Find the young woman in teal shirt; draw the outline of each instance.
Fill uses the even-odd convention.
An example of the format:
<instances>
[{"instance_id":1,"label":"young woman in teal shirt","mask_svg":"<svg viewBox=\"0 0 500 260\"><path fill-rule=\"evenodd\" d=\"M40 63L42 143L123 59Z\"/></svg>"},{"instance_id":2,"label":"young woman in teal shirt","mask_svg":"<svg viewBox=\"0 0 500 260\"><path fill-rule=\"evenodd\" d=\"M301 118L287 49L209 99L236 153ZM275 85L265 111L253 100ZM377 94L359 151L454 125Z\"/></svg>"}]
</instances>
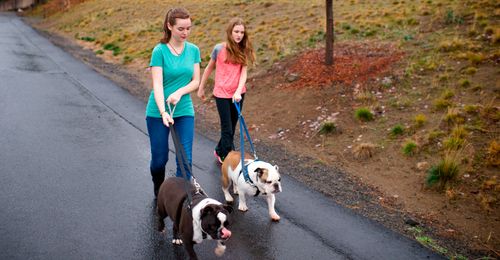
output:
<instances>
[{"instance_id":1,"label":"young woman in teal shirt","mask_svg":"<svg viewBox=\"0 0 500 260\"><path fill-rule=\"evenodd\" d=\"M192 147L194 135L194 109L190 93L198 88L200 76L200 52L197 46L186 41L191 29L191 20L188 11L183 8L172 8L167 13L164 23L164 36L161 41L153 50L150 65L152 73L153 88L149 98L146 110L146 121L150 139L151 155L150 170L154 187L154 193L156 198L160 186L165 178L165 167L168 160L169 148L169 124L172 123L186 153L188 164L183 163L188 174L192 164ZM176 176L183 177L178 160ZM174 114L170 115L168 105L175 108ZM186 177L190 179L191 175Z\"/></svg>"}]
</instances>

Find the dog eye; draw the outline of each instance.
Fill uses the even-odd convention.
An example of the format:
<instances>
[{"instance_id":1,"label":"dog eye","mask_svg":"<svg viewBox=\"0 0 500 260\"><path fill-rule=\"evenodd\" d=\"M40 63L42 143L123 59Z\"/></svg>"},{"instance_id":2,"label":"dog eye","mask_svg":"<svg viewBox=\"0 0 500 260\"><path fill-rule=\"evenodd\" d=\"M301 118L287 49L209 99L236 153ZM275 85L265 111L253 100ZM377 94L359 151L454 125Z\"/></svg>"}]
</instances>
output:
<instances>
[{"instance_id":1,"label":"dog eye","mask_svg":"<svg viewBox=\"0 0 500 260\"><path fill-rule=\"evenodd\" d=\"M271 181L266 181L266 183L271 184L273 182Z\"/></svg>"},{"instance_id":2,"label":"dog eye","mask_svg":"<svg viewBox=\"0 0 500 260\"><path fill-rule=\"evenodd\" d=\"M281 181L281 178L279 178L278 181Z\"/></svg>"}]
</instances>

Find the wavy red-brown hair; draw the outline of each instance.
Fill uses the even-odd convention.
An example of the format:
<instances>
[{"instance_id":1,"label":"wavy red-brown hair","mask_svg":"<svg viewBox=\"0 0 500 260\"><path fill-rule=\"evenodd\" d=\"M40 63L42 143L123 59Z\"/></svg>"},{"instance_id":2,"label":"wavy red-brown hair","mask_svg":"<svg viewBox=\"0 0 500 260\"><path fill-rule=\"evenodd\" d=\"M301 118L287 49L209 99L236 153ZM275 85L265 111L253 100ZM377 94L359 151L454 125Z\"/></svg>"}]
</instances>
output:
<instances>
[{"instance_id":1,"label":"wavy red-brown hair","mask_svg":"<svg viewBox=\"0 0 500 260\"><path fill-rule=\"evenodd\" d=\"M226 62L238 64L245 66L251 64L255 63L255 56L253 48L250 40L248 31L243 19L237 17L230 20L226 30L226 49L228 53ZM238 43L235 42L232 35L233 28L237 25L243 25L245 31L242 40Z\"/></svg>"}]
</instances>

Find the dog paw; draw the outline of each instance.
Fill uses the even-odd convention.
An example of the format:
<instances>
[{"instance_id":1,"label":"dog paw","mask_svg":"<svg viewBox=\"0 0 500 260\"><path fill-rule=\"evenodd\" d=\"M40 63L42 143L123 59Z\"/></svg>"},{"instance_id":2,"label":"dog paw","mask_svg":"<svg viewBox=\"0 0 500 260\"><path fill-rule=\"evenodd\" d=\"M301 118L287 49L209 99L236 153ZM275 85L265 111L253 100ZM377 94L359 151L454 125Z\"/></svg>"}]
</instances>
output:
<instances>
[{"instance_id":1,"label":"dog paw","mask_svg":"<svg viewBox=\"0 0 500 260\"><path fill-rule=\"evenodd\" d=\"M280 220L280 216L276 214L272 215L271 214L271 219L272 221L277 222Z\"/></svg>"},{"instance_id":2,"label":"dog paw","mask_svg":"<svg viewBox=\"0 0 500 260\"><path fill-rule=\"evenodd\" d=\"M248 211L248 207L245 205L239 205L238 209L243 212L244 212Z\"/></svg>"},{"instance_id":3,"label":"dog paw","mask_svg":"<svg viewBox=\"0 0 500 260\"><path fill-rule=\"evenodd\" d=\"M217 246L214 251L217 256L219 257L223 255L225 251L226 247L227 246Z\"/></svg>"},{"instance_id":4,"label":"dog paw","mask_svg":"<svg viewBox=\"0 0 500 260\"><path fill-rule=\"evenodd\" d=\"M182 240L180 239L173 239L172 242L172 244L179 245L183 244L182 243Z\"/></svg>"},{"instance_id":5,"label":"dog paw","mask_svg":"<svg viewBox=\"0 0 500 260\"><path fill-rule=\"evenodd\" d=\"M225 196L225 198L226 202L231 203L234 201L233 197L231 196Z\"/></svg>"}]
</instances>

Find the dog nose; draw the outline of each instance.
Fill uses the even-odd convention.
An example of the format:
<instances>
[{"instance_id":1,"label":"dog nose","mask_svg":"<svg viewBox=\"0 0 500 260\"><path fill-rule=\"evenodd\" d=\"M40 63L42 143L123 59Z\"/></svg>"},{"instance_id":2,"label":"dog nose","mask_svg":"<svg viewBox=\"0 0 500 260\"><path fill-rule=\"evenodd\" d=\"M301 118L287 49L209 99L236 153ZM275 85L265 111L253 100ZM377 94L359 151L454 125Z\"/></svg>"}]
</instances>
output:
<instances>
[{"instance_id":1,"label":"dog nose","mask_svg":"<svg viewBox=\"0 0 500 260\"><path fill-rule=\"evenodd\" d=\"M274 189L277 191L281 190L280 189L279 184L275 183L277 184L274 184Z\"/></svg>"}]
</instances>

